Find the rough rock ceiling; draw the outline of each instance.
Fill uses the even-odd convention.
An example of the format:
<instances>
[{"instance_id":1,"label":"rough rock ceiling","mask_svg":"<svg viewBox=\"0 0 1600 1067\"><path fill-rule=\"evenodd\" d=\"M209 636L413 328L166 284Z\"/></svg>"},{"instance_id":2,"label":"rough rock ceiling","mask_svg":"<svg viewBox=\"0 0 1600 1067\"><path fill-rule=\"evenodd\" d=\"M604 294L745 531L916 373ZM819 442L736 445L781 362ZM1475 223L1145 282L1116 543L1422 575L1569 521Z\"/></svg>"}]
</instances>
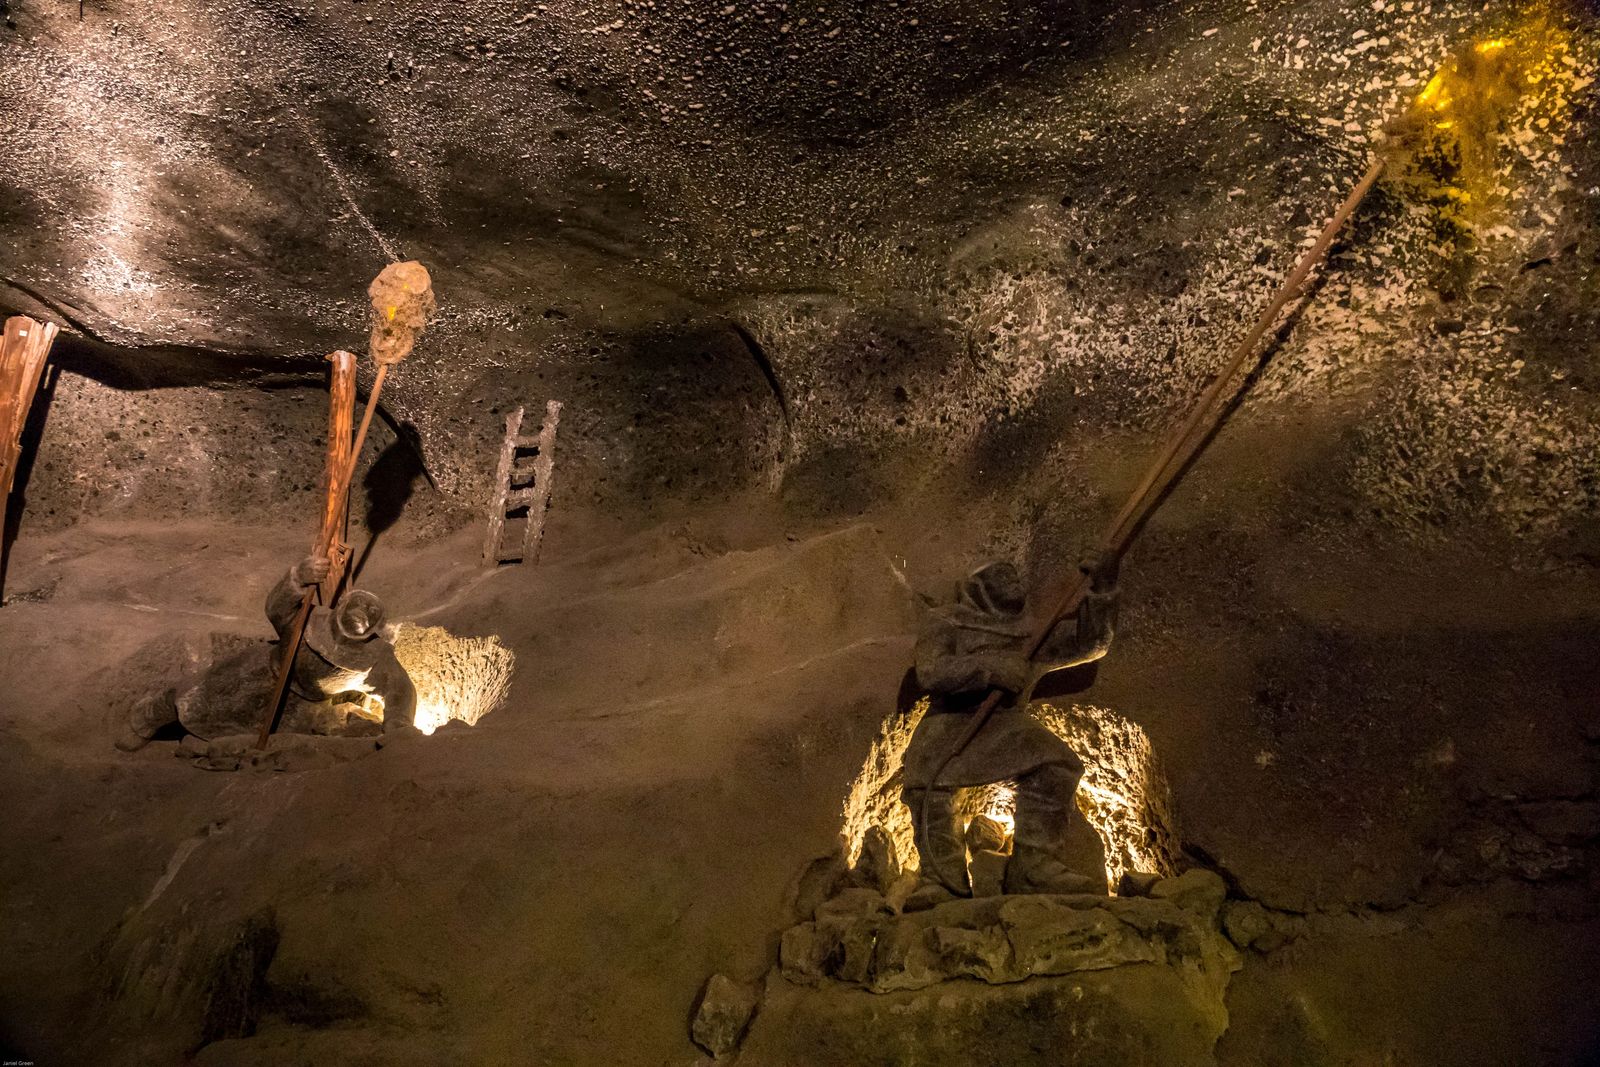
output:
<instances>
[{"instance_id":1,"label":"rough rock ceiling","mask_svg":"<svg viewBox=\"0 0 1600 1067\"><path fill-rule=\"evenodd\" d=\"M1185 394L1358 170L1379 125L1456 44L1526 21L1529 7L1404 0L1109 5L941 0L890 2L209 3L67 5L11 0L0 80L0 245L6 248L0 300L21 308L45 304L107 342L303 358L358 339L362 286L390 256L421 258L433 268L445 315L394 388L394 404L431 438L494 433L480 409L545 388L594 399L573 429L613 448L665 406L732 403L770 440L730 442L776 478L807 453L924 435L947 449L1013 448L1031 418L1051 440L1070 419L1142 423ZM1585 488L1586 469L1532 476L1521 445L1492 440L1498 423L1537 424L1550 446L1582 444L1588 372L1561 359L1592 326L1598 161L1585 136L1597 53L1586 12L1558 8L1559 43L1515 127L1504 179L1508 205L1463 280L1430 220L1392 193L1378 199L1263 393L1319 399L1385 383L1399 412L1368 448L1381 468L1463 391L1484 408L1457 435L1542 509ZM1382 508L1411 518L1460 504L1400 482L1370 488ZM775 413L730 317L774 367L791 425L771 429ZM707 382L738 378L727 397L701 402ZM474 458L441 480L471 484Z\"/></svg>"},{"instance_id":2,"label":"rough rock ceiling","mask_svg":"<svg viewBox=\"0 0 1600 1067\"><path fill-rule=\"evenodd\" d=\"M191 4L160 11L120 3L88 4L82 21L66 6L13 2L5 88L10 116L7 239L22 246L8 274L82 312L83 323L108 337L286 351L307 336L345 324L340 295L396 254L435 262L458 313L504 313L532 288L547 302L560 271L600 263L696 290L816 283L856 259L828 229L871 232L882 211L907 212L906 185L928 185L929 175L896 174L884 151L929 134L929 122L967 96L1026 77L1032 62L1091 48L1104 24L1072 5L915 3L870 6L692 2L503 4ZM840 169L864 145L874 158Z\"/></svg>"}]
</instances>

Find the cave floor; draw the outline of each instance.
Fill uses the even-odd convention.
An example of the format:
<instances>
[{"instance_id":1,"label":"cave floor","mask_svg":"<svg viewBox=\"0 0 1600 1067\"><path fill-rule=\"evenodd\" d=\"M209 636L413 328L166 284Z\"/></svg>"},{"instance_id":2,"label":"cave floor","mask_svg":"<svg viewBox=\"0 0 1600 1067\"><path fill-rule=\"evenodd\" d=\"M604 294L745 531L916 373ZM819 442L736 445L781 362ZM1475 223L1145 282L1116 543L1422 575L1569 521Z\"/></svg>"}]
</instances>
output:
<instances>
[{"instance_id":1,"label":"cave floor","mask_svg":"<svg viewBox=\"0 0 1600 1067\"><path fill-rule=\"evenodd\" d=\"M0 615L4 927L0 934L0 1044L43 1063L414 1063L687 1064L701 1061L686 1026L699 986L713 970L753 979L770 965L790 883L807 860L831 849L844 795L910 661L907 587L952 571L966 532L886 515L782 527L733 510L597 541L581 515L559 517L542 564L486 575L476 567L476 528L427 544L395 538L362 582L385 593L394 616L502 638L520 664L508 704L473 727L453 725L339 766L203 773L162 741L130 756L112 750L106 718L137 648L152 637L217 629L266 634L258 602L301 541L297 533L182 520L155 525L97 520L18 542ZM1589 990L1600 975L1591 829L1569 825L1593 810L1595 640L1592 574L1499 569L1468 548L1417 549L1243 530L1222 545L1238 566L1218 574L1218 534L1199 507L1178 507L1130 563L1124 635L1089 696L1143 724L1172 780L1185 842L1294 930L1283 944L1249 952L1228 993L1232 1025L1217 1049L1222 1064L1578 1064L1600 1035ZM126 963L130 935L158 943L270 907L279 937L257 1034L195 1048L194 1034L154 1021L163 1003ZM1527 828L1552 809L1567 822L1527 844Z\"/></svg>"}]
</instances>

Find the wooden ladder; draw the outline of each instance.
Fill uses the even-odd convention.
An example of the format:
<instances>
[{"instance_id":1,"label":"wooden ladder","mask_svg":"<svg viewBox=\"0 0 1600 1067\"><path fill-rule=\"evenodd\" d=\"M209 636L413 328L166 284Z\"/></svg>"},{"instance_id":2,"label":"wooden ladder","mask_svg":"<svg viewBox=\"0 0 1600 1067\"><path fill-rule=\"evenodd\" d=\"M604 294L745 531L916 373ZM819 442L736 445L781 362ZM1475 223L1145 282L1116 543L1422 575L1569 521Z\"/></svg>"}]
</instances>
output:
<instances>
[{"instance_id":1,"label":"wooden ladder","mask_svg":"<svg viewBox=\"0 0 1600 1067\"><path fill-rule=\"evenodd\" d=\"M521 431L525 408L521 407L508 416L496 479L495 497L491 505L484 549L484 565L490 567L536 559L541 544L545 517L551 492L555 440L561 407L560 401L547 402L545 419L537 437L523 437Z\"/></svg>"}]
</instances>

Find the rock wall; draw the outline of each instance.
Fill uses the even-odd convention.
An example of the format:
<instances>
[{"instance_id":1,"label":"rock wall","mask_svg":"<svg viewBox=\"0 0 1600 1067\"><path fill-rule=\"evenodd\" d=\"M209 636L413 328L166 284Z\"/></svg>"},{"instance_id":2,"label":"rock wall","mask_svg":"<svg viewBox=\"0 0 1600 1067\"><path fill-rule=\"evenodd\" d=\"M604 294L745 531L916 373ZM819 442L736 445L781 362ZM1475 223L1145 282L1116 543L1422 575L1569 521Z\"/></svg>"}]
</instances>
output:
<instances>
[{"instance_id":1,"label":"rock wall","mask_svg":"<svg viewBox=\"0 0 1600 1067\"><path fill-rule=\"evenodd\" d=\"M623 514L777 487L791 506L851 511L952 479L1054 487L1081 475L1075 445L1113 431L1154 432L1195 389L1365 163L1381 125L1458 44L1507 35L1532 42L1528 85L1471 219L1399 182L1385 185L1353 226L1241 414L1287 418L1304 409L1342 413L1319 482L1346 496L1351 520L1582 540L1596 522L1595 399L1585 340L1594 332L1600 232L1590 207L1600 175L1591 99L1597 52L1591 15L1556 3L1269 4L1234 13L1171 6L971 4L924 0L882 9L552 4L441 14L415 0L391 9L175 5L159 20L112 3L84 13L21 2L11 8L0 97L18 120L1 125L0 240L9 250L0 305L45 312L113 346L179 344L234 360L302 359L358 342L364 283L394 256L420 257L433 271L444 314L391 388L395 418L416 425L435 480L452 503L483 499L502 411L562 398L569 500ZM155 460L204 483L226 428L269 437L288 416L189 396L85 390L60 421L148 423L167 440ZM34 503L67 516L115 496L141 461L79 463L59 450ZM285 473L266 492L288 495L302 478Z\"/></svg>"},{"instance_id":2,"label":"rock wall","mask_svg":"<svg viewBox=\"0 0 1600 1067\"><path fill-rule=\"evenodd\" d=\"M1156 882L1150 897L1028 896L966 899L914 914L894 914L891 905L849 889L783 935L780 960L738 1056L741 1064L1014 1064L1213 1064L1212 1050L1229 1023L1223 997L1240 956L1219 931L1222 881L1205 871Z\"/></svg>"}]
</instances>

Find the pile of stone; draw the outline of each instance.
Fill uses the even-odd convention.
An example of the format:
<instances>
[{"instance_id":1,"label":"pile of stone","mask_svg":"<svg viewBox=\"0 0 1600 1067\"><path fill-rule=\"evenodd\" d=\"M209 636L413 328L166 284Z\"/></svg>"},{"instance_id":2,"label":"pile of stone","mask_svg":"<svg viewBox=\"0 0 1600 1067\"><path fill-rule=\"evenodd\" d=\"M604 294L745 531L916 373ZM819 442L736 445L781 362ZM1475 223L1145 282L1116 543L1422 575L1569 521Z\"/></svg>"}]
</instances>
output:
<instances>
[{"instance_id":1,"label":"pile of stone","mask_svg":"<svg viewBox=\"0 0 1600 1067\"><path fill-rule=\"evenodd\" d=\"M1218 917L1226 894L1222 881L1210 871L1194 870L1178 877L1155 882L1148 897L1064 896L994 896L955 901L924 912L894 915L887 899L868 887L847 888L818 908L814 920L796 925L782 935L780 969L786 981L806 985L835 980L881 993L918 989L952 979L973 979L998 984L1141 963L1178 966L1222 982L1238 965L1237 954L1220 932Z\"/></svg>"},{"instance_id":2,"label":"pile of stone","mask_svg":"<svg viewBox=\"0 0 1600 1067\"><path fill-rule=\"evenodd\" d=\"M924 911L903 912L897 901L901 872L881 870L868 879L854 872L807 872L798 894L804 901L808 883L832 883L830 892L810 896L810 916L782 934L779 963L759 987L715 977L703 993L693 1036L706 1051L755 1067L804 1063L812 1067L918 1062L933 1067L980 1062L1116 1067L1123 1064L1210 1065L1216 1041L1227 1027L1225 988L1242 959L1221 929L1226 887L1212 871L1192 870L1178 877L1124 880L1123 895L997 895L955 900Z\"/></svg>"}]
</instances>

